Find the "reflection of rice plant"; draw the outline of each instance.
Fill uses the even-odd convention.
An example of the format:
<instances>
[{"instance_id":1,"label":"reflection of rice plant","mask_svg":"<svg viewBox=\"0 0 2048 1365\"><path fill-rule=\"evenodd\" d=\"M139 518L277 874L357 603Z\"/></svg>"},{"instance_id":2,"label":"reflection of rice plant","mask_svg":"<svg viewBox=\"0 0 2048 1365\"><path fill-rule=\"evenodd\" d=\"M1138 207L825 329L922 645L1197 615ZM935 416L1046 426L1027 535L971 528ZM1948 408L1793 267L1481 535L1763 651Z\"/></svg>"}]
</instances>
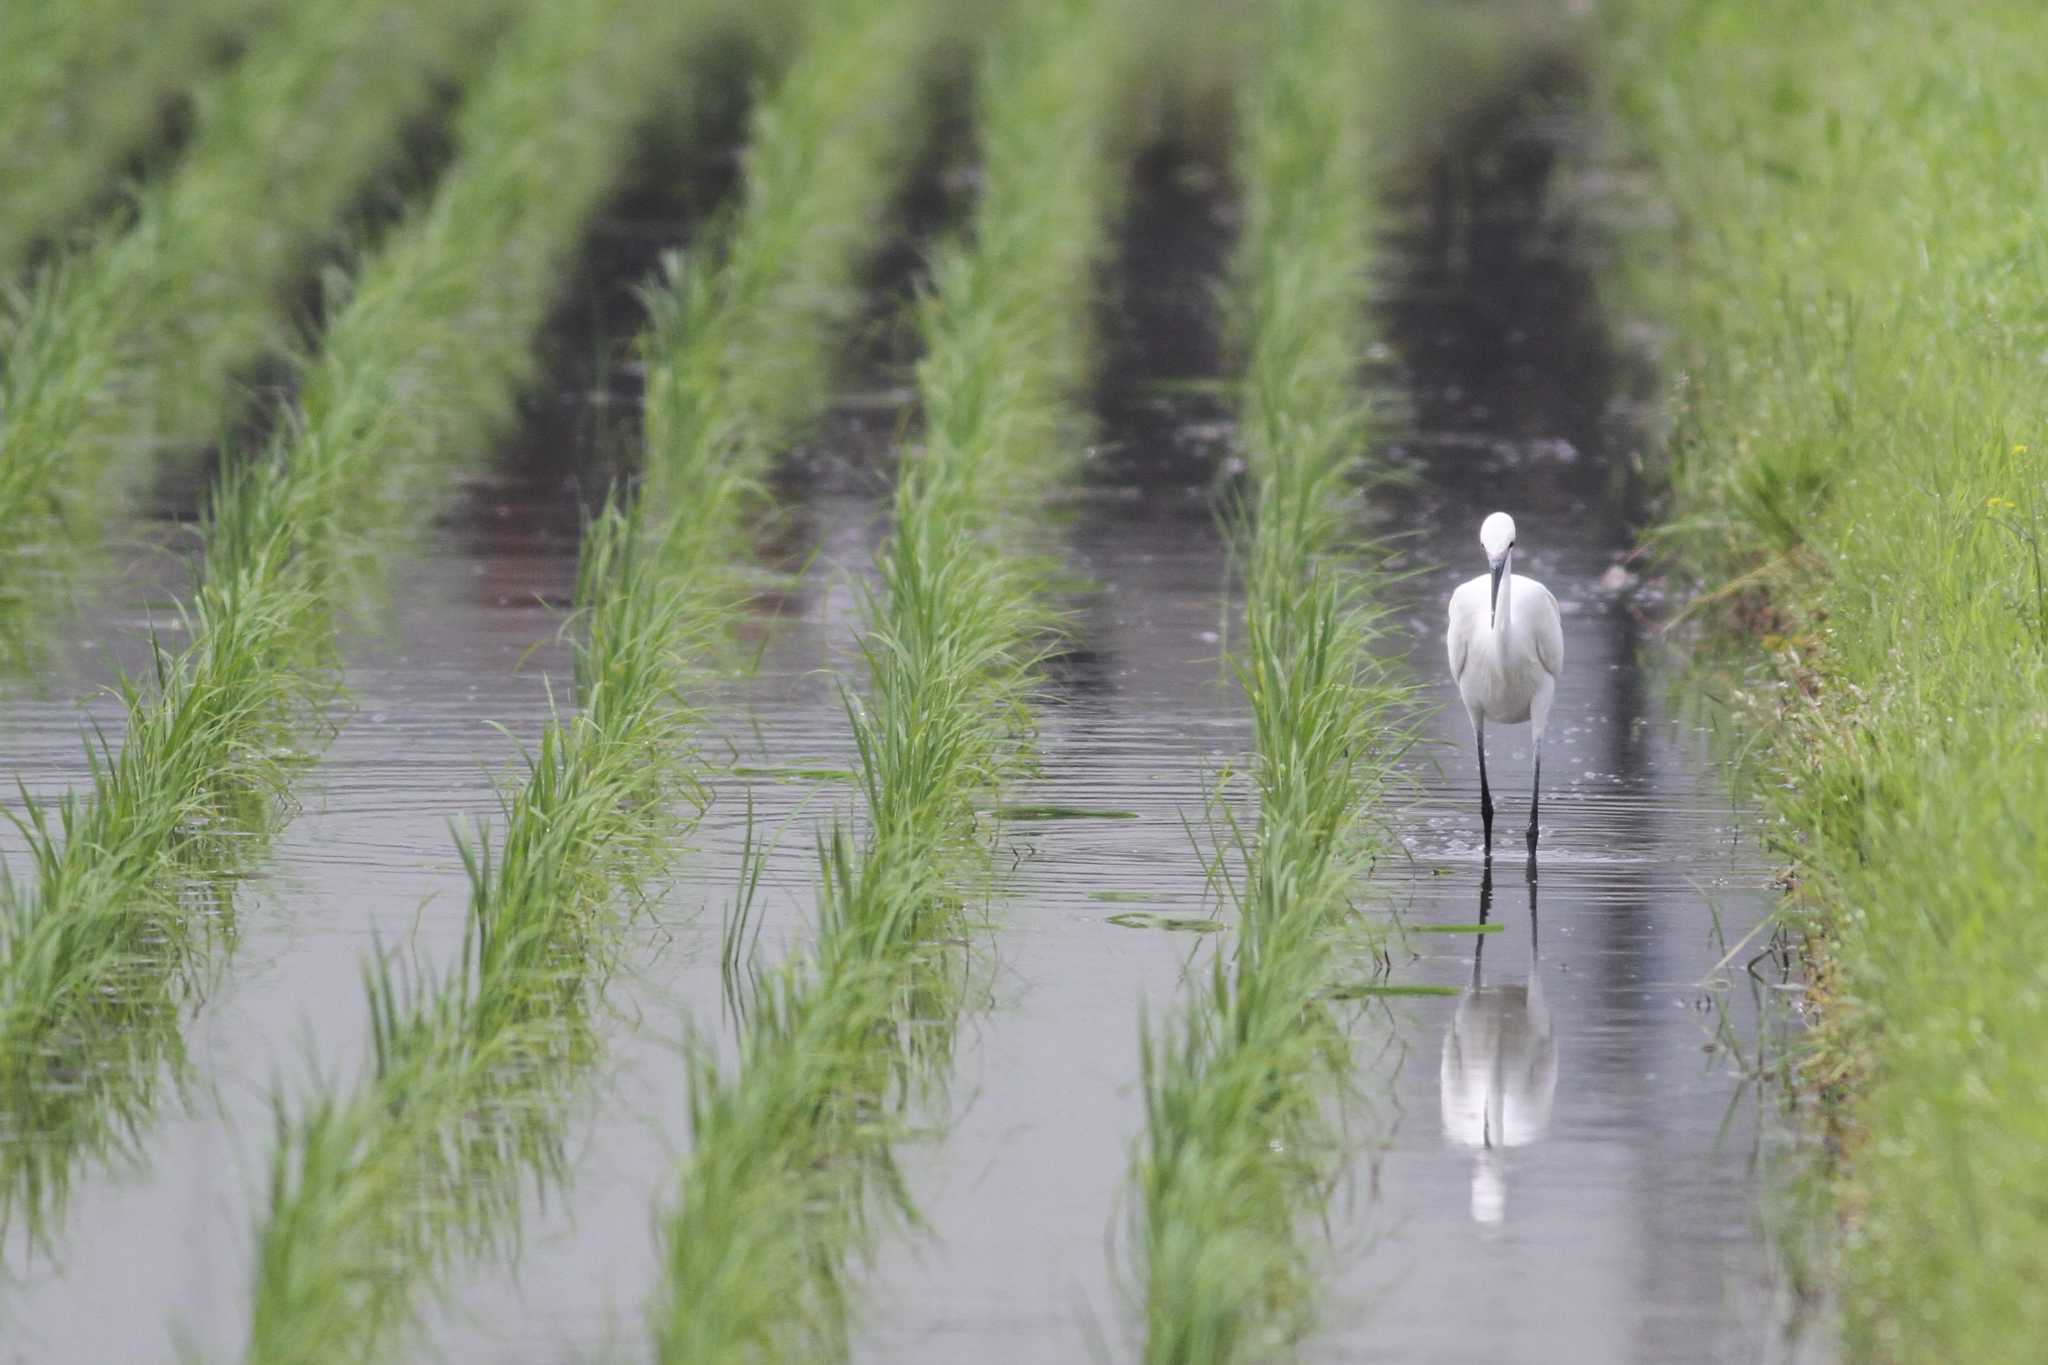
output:
<instances>
[{"instance_id":1,"label":"reflection of rice plant","mask_svg":"<svg viewBox=\"0 0 2048 1365\"><path fill-rule=\"evenodd\" d=\"M962 909L990 875L975 803L1012 768L1019 754L1028 674L1048 619L1032 563L1002 552L1007 513L1026 509L1067 464L1058 435L1073 421L1066 402L1087 376L1093 263L1102 251L1112 196L1112 108L1124 62L1117 3L1064 0L1012 10L982 65L983 194L972 239L940 253L922 322L926 353L919 370L926 443L902 463L895 534L884 551L863 645L868 688L849 702L867 818L861 843L837 828L822 842L819 941L814 956L756 976L737 1068L722 1069L705 1046L692 1056L692 1149L663 1232L668 1264L654 1324L662 1360L778 1360L844 1353L853 1304L845 1256L871 1239L879 1196L899 1212L906 1202L889 1148L907 1092L941 1073L959 1003Z\"/></svg>"},{"instance_id":2,"label":"reflection of rice plant","mask_svg":"<svg viewBox=\"0 0 2048 1365\"><path fill-rule=\"evenodd\" d=\"M1364 35L1355 9L1335 0L1292 0L1272 10L1244 109L1240 145L1248 215L1237 264L1237 297L1247 367L1240 398L1253 487L1248 500L1247 641L1238 672L1255 720L1257 830L1237 833L1245 872L1228 890L1238 913L1234 952L1217 954L1196 998L1174 1023L1144 1035L1145 1132L1137 1159L1136 1243L1146 1304L1146 1359L1162 1363L1272 1359L1308 1322L1314 1277L1297 1227L1321 1202L1342 1158L1330 1102L1347 1091L1351 1069L1345 1025L1325 999L1352 923L1352 899L1378 848L1365 823L1404 744L1392 721L1407 692L1374 657L1375 614L1341 559L1347 488L1364 416L1355 370L1365 324L1364 269L1369 213L1358 68Z\"/></svg>"}]
</instances>

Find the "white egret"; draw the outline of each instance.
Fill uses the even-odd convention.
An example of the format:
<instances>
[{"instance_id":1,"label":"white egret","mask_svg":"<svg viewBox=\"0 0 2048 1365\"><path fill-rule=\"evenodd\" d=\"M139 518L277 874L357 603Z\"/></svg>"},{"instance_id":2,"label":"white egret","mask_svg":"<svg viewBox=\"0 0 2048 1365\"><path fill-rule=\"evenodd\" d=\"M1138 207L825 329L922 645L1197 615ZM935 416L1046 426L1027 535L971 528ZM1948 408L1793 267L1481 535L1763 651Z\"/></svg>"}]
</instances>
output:
<instances>
[{"instance_id":1,"label":"white egret","mask_svg":"<svg viewBox=\"0 0 2048 1365\"><path fill-rule=\"evenodd\" d=\"M1451 596L1446 641L1451 671L1471 722L1478 754L1485 844L1491 850L1493 806L1486 774L1485 725L1488 720L1505 724L1531 723L1536 766L1527 839L1532 851L1537 844L1541 745L1563 664L1563 638L1557 600L1543 584L1512 572L1516 533L1514 520L1504 512L1494 512L1482 524L1479 538L1490 563L1490 572L1463 583Z\"/></svg>"}]
</instances>

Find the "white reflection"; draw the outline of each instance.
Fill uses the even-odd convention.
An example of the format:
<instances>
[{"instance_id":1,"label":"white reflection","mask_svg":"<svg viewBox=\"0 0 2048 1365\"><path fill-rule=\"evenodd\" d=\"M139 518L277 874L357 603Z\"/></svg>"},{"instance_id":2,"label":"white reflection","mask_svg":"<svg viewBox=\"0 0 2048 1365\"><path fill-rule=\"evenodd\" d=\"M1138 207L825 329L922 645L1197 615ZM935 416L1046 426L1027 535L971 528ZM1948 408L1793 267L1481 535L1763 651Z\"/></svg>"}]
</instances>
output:
<instances>
[{"instance_id":1,"label":"white reflection","mask_svg":"<svg viewBox=\"0 0 2048 1365\"><path fill-rule=\"evenodd\" d=\"M1537 934L1538 915L1536 870L1533 856L1527 868L1531 960L1523 980L1510 984L1486 984L1483 955L1489 934L1477 934L1472 981L1461 997L1443 1042L1440 1077L1442 1121L1447 1139L1474 1152L1471 1197L1472 1219L1483 1224L1499 1224L1505 1215L1506 1183L1499 1152L1540 1139L1549 1127L1558 1074L1558 1054L1553 1022L1541 988ZM1480 892L1479 923L1487 923L1492 906L1492 860L1485 862Z\"/></svg>"}]
</instances>

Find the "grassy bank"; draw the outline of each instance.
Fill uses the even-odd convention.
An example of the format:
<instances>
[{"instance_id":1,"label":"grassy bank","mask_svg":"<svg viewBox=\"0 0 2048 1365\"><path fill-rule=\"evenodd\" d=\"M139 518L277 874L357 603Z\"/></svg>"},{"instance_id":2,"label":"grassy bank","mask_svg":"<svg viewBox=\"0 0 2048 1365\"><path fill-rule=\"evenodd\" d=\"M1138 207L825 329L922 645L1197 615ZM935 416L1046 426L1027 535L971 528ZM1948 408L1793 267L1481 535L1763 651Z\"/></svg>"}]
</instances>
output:
<instances>
[{"instance_id":1,"label":"grassy bank","mask_svg":"<svg viewBox=\"0 0 2048 1365\"><path fill-rule=\"evenodd\" d=\"M340 0L332 5L290 5L215 87L196 113L193 136L174 173L140 194L132 217L106 227L94 241L51 261L0 319L0 638L19 637L68 589L66 549L91 542L106 515L164 446L192 448L217 437L243 402L233 386L261 360L296 349L300 327L291 293L377 173L401 161L401 134L434 108L442 83L465 79L489 52L488 28L508 12L503 0L464 0L429 7L395 7L385 0Z\"/></svg>"},{"instance_id":2,"label":"grassy bank","mask_svg":"<svg viewBox=\"0 0 2048 1365\"><path fill-rule=\"evenodd\" d=\"M1128 75L1124 5L1069 2L1014 9L989 42L978 76L982 191L971 236L940 251L920 321L925 354L917 372L925 439L901 464L894 533L884 550L865 628L866 689L850 708L867 811L864 836L826 836L815 953L753 979L737 1066L721 1068L706 1048L692 1058L692 1142L676 1202L662 1217L666 1269L653 1323L659 1359L678 1362L835 1358L845 1353L854 1307L848 1259L870 1243L886 1210L902 1198L888 1151L915 1050L939 1050L958 1007L954 939L989 870L975 803L1011 769L1023 740L1028 673L1049 615L1030 565L1004 551L1004 526L1062 474L1074 451L1072 398L1090 374L1093 278L1114 203L1117 96Z\"/></svg>"},{"instance_id":3,"label":"grassy bank","mask_svg":"<svg viewBox=\"0 0 2048 1365\"><path fill-rule=\"evenodd\" d=\"M250 23L266 19L262 0L207 0L137 5L130 0L85 0L65 5L10 5L0 16L0 183L11 187L0 199L0 280L13 275L38 241L63 233L97 200L107 196L123 163L161 137L167 111L176 96L210 78L221 47Z\"/></svg>"},{"instance_id":4,"label":"grassy bank","mask_svg":"<svg viewBox=\"0 0 2048 1365\"><path fill-rule=\"evenodd\" d=\"M1347 1022L1325 998L1335 973L1361 943L1352 904L1378 846L1364 823L1403 747L1395 719L1406 692L1373 656L1374 619L1357 566L1346 561L1353 481L1366 430L1358 368L1366 346L1369 213L1363 71L1373 68L1369 23L1343 0L1285 0L1266 10L1240 111L1236 163L1247 207L1231 291L1244 367L1238 405L1250 469L1244 521L1247 639L1236 666L1255 720L1257 826L1240 833L1245 872L1234 886L1237 935L1179 1016L1143 1042L1146 1125L1136 1164L1135 1248L1145 1307L1145 1359L1154 1362L1266 1361L1285 1354L1313 1317L1315 1243L1303 1234L1344 1159L1334 1108L1351 1075Z\"/></svg>"},{"instance_id":5,"label":"grassy bank","mask_svg":"<svg viewBox=\"0 0 2048 1365\"><path fill-rule=\"evenodd\" d=\"M1720 589L1712 601L1741 640L1737 707L1768 741L1760 788L1803 885L1793 904L1809 918L1822 995L1821 1026L1805 1073L1832 1103L1846 1358L1895 1361L2021 1359L2048 1333L2048 1207L2040 1193L2041 1152L2048 1149L2048 913L2048 734L2040 700L2048 686L2048 490L2041 473L2048 443L2040 364L2048 335L2048 255L2037 135L2048 134L2047 14L2031 3L1938 7L1831 0L1795 10L1739 0L1713 5L1616 7L1603 37L1625 132L1653 157L1677 230L1637 244L1643 298L1671 325L1677 541Z\"/></svg>"},{"instance_id":6,"label":"grassy bank","mask_svg":"<svg viewBox=\"0 0 2048 1365\"><path fill-rule=\"evenodd\" d=\"M857 308L859 275L890 220L886 211L923 139L923 69L942 27L924 0L865 0L808 14L803 52L754 119L743 201L705 249L672 259L667 286L649 297L656 322L642 345L649 372L644 444L649 498L601 518L585 539L579 583L578 713L547 724L522 785L506 795L502 834L464 849L472 881L467 955L453 978L402 990L383 968L372 977L373 1067L362 1085L283 1118L256 1287L253 1359L355 1359L400 1329L453 1254L504 1233L528 1183L555 1177L565 1096L589 1069L589 1012L639 884L674 843L690 715L681 693L736 591L723 577L767 456L820 408L831 390L833 344Z\"/></svg>"},{"instance_id":7,"label":"grassy bank","mask_svg":"<svg viewBox=\"0 0 2048 1365\"><path fill-rule=\"evenodd\" d=\"M664 98L679 35L622 1L596 10L533 11L464 110L458 130L465 152L435 195L356 276L319 352L299 374L299 408L258 460L230 471L213 496L200 575L184 614L191 641L180 653L159 652L154 676L126 690L127 729L118 753L95 747L90 791L28 810L29 874L0 885L0 1099L13 1113L36 1114L53 1093L112 1094L120 1079L153 1062L163 1032L133 1027L140 1015L164 1019L185 992L182 971L205 929L179 888L184 874L238 834L271 825L333 686L333 627L444 491L450 471L507 427L517 395L533 380L533 342L591 215L619 176L635 124ZM74 1152L41 1146L24 1131L5 1194L34 1206L62 1184L49 1178ZM77 1072L85 1084L53 1088L52 1078ZM705 10L674 21L712 24ZM393 401L429 392L434 402Z\"/></svg>"}]
</instances>

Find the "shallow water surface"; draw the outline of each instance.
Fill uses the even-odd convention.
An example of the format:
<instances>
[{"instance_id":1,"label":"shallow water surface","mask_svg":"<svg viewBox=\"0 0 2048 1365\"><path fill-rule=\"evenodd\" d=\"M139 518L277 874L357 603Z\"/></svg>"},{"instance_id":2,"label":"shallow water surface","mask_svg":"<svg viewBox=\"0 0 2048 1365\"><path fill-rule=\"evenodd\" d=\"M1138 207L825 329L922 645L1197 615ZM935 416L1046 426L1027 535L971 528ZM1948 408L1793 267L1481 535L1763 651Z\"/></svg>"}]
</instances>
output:
<instances>
[{"instance_id":1,"label":"shallow water surface","mask_svg":"<svg viewBox=\"0 0 2048 1365\"><path fill-rule=\"evenodd\" d=\"M1647 516L1636 491L1640 432L1629 404L1630 360L1610 341L1593 289L1587 241L1552 161L1571 152L1576 126L1505 109L1459 166L1435 170L1460 188L1400 226L1387 248L1385 329L1409 418L1391 439L1391 457L1419 477L1394 498L1406 561L1420 572L1402 587L1397 622L1433 712L1411 771L1419 792L1395 822L1401 850L1379 877L1381 897L1411 929L1488 923L1495 933L1406 933L1395 950L1394 979L1438 991L1385 1002L1394 1041L1364 1087L1383 1096L1386 1141L1340 1240L1352 1242L1331 1328L1311 1356L1332 1361L1707 1361L1766 1358L1775 1353L1772 1255L1762 1232L1763 1156L1785 1140L1776 1108L1745 1080L1736 1047L1781 1024L1785 994L1753 988L1744 966L1766 946L1751 939L1776 900L1754 813L1734 805L1699 716L1673 710L1670 656L1652 622L1670 610L1631 547ZM1518 519L1517 571L1545 582L1560 600L1566 664L1544 748L1541 845L1531 861L1524 844L1532 756L1528 726L1491 726L1488 762L1497 811L1494 854L1483 852L1472 736L1442 653L1443 607L1456 584L1485 570L1476 527L1497 507Z\"/></svg>"}]
</instances>

